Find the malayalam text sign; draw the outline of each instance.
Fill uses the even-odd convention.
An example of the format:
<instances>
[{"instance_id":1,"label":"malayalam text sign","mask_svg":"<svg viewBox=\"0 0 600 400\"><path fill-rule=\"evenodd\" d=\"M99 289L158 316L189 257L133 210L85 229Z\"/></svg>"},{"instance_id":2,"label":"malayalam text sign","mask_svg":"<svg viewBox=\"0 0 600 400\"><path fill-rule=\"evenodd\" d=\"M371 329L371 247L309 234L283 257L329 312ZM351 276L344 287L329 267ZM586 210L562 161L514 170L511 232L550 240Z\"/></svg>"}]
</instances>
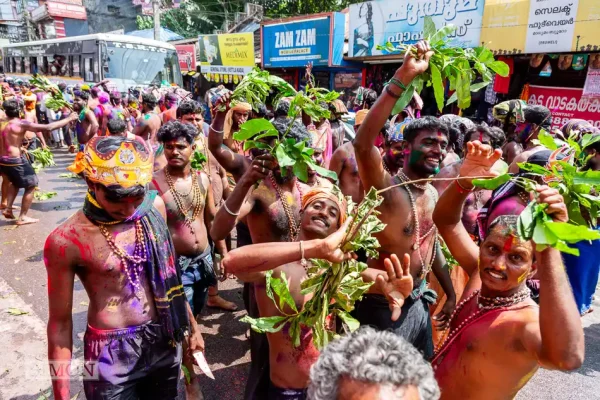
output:
<instances>
[{"instance_id":1,"label":"malayalam text sign","mask_svg":"<svg viewBox=\"0 0 600 400\"><path fill-rule=\"evenodd\" d=\"M196 45L175 45L178 56L179 63L181 71L196 71Z\"/></svg>"},{"instance_id":2,"label":"malayalam text sign","mask_svg":"<svg viewBox=\"0 0 600 400\"><path fill-rule=\"evenodd\" d=\"M525 53L531 53L564 52L571 50L574 29L578 6L578 0L536 0L530 2L530 7L526 38Z\"/></svg>"},{"instance_id":3,"label":"malayalam text sign","mask_svg":"<svg viewBox=\"0 0 600 400\"><path fill-rule=\"evenodd\" d=\"M583 90L579 88L547 87L530 85L528 104L533 105L541 105L547 107L552 113L552 128L560 128L571 119L580 119L587 120L596 127L600 129L600 98L592 98L582 97Z\"/></svg>"}]
</instances>

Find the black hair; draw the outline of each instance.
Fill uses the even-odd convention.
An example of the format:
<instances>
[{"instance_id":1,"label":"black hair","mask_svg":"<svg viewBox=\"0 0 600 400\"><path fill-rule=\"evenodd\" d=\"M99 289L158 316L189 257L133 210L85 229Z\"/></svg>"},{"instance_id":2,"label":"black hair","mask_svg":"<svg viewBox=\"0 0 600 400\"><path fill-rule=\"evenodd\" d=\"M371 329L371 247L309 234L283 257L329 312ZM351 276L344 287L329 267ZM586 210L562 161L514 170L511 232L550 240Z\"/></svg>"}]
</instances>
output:
<instances>
[{"instance_id":1,"label":"black hair","mask_svg":"<svg viewBox=\"0 0 600 400\"><path fill-rule=\"evenodd\" d=\"M75 96L80 98L86 101L88 101L90 97L90 95L88 92L81 90L76 90L74 93Z\"/></svg>"},{"instance_id":2,"label":"black hair","mask_svg":"<svg viewBox=\"0 0 600 400\"><path fill-rule=\"evenodd\" d=\"M113 118L115 119L110 119L107 124L107 128L110 134L113 135L122 133L127 129L127 125L123 119L119 118Z\"/></svg>"},{"instance_id":3,"label":"black hair","mask_svg":"<svg viewBox=\"0 0 600 400\"><path fill-rule=\"evenodd\" d=\"M188 100L183 102L177 107L176 114L176 118L179 119L185 115L196 114L203 114L203 108L200 103L192 100Z\"/></svg>"},{"instance_id":4,"label":"black hair","mask_svg":"<svg viewBox=\"0 0 600 400\"><path fill-rule=\"evenodd\" d=\"M426 116L409 122L404 131L404 140L408 142L413 142L421 131L438 132L438 131L448 136L448 130L447 126L436 118L432 116Z\"/></svg>"},{"instance_id":5,"label":"black hair","mask_svg":"<svg viewBox=\"0 0 600 400\"><path fill-rule=\"evenodd\" d=\"M21 115L22 108L22 104L16 99L8 99L10 100L5 100L3 103L3 108L7 117L12 118L19 118Z\"/></svg>"},{"instance_id":6,"label":"black hair","mask_svg":"<svg viewBox=\"0 0 600 400\"><path fill-rule=\"evenodd\" d=\"M131 187L125 188L119 185L114 185L106 186L99 184L103 188L106 199L112 202L118 202L124 199L134 197L140 197L145 195L147 190L146 186L136 185Z\"/></svg>"},{"instance_id":7,"label":"black hair","mask_svg":"<svg viewBox=\"0 0 600 400\"><path fill-rule=\"evenodd\" d=\"M256 118L265 118L269 112L265 104L261 103L260 103L255 107L257 107L257 111L254 112Z\"/></svg>"},{"instance_id":8,"label":"black hair","mask_svg":"<svg viewBox=\"0 0 600 400\"><path fill-rule=\"evenodd\" d=\"M529 106L524 110L524 118L526 122L532 123L547 129L551 127L552 118L551 113L549 109L543 106L537 105Z\"/></svg>"},{"instance_id":9,"label":"black hair","mask_svg":"<svg viewBox=\"0 0 600 400\"><path fill-rule=\"evenodd\" d=\"M488 228L486 233L486 237L489 237L489 235L495 227L499 225L507 227L511 232L517 233L518 219L520 215L500 215L490 224Z\"/></svg>"},{"instance_id":10,"label":"black hair","mask_svg":"<svg viewBox=\"0 0 600 400\"><path fill-rule=\"evenodd\" d=\"M490 139L492 148L495 149L501 148L505 144L506 137L503 131L499 128L490 128L486 126L478 125L477 126L468 131L465 137L465 142L471 141L471 137L473 134L484 135L488 136Z\"/></svg>"},{"instance_id":11,"label":"black hair","mask_svg":"<svg viewBox=\"0 0 600 400\"><path fill-rule=\"evenodd\" d=\"M23 82L21 85L22 87L31 88L31 84L27 82Z\"/></svg>"},{"instance_id":12,"label":"black hair","mask_svg":"<svg viewBox=\"0 0 600 400\"><path fill-rule=\"evenodd\" d=\"M464 142L464 137L463 133L459 127L459 124L451 123L445 123L448 130L448 134L449 146L453 149L456 154L462 157Z\"/></svg>"},{"instance_id":13,"label":"black hair","mask_svg":"<svg viewBox=\"0 0 600 400\"><path fill-rule=\"evenodd\" d=\"M67 84L63 82L62 82L58 84L58 88L62 91L63 91L67 88Z\"/></svg>"},{"instance_id":14,"label":"black hair","mask_svg":"<svg viewBox=\"0 0 600 400\"><path fill-rule=\"evenodd\" d=\"M277 104L277 105L274 112L274 116L275 118L280 117L285 117L288 115L290 107L290 101L286 99L281 99Z\"/></svg>"},{"instance_id":15,"label":"black hair","mask_svg":"<svg viewBox=\"0 0 600 400\"><path fill-rule=\"evenodd\" d=\"M177 140L182 137L185 139L188 144L192 145L195 141L198 135L198 131L195 126L191 124L187 124L177 120L173 120L162 126L157 133L157 137L159 141L163 143L171 141Z\"/></svg>"},{"instance_id":16,"label":"black hair","mask_svg":"<svg viewBox=\"0 0 600 400\"><path fill-rule=\"evenodd\" d=\"M291 127L288 133L288 129L291 119L289 118L277 118L273 120L273 124L278 131L281 138L285 133L285 137L294 139L294 141L298 143L305 140L308 147L312 147L312 138L308 131L302 122L298 119L294 120Z\"/></svg>"},{"instance_id":17,"label":"black hair","mask_svg":"<svg viewBox=\"0 0 600 400\"><path fill-rule=\"evenodd\" d=\"M133 139L129 139L125 137L119 136L107 136L97 141L96 147L96 151L100 154L108 154L114 152L120 148L122 143L127 142L132 144L138 152L150 156L148 149L141 140Z\"/></svg>"},{"instance_id":18,"label":"black hair","mask_svg":"<svg viewBox=\"0 0 600 400\"><path fill-rule=\"evenodd\" d=\"M378 96L376 91L372 89L366 89L364 92L363 97L363 101L369 109L373 106L376 101Z\"/></svg>"},{"instance_id":19,"label":"black hair","mask_svg":"<svg viewBox=\"0 0 600 400\"><path fill-rule=\"evenodd\" d=\"M142 96L142 103L147 105L151 107L152 108L156 107L156 106L158 102L156 98L153 94L149 93L143 93Z\"/></svg>"},{"instance_id":20,"label":"black hair","mask_svg":"<svg viewBox=\"0 0 600 400\"><path fill-rule=\"evenodd\" d=\"M380 131L383 135L386 139L388 135L388 131L390 130L390 122L388 121L386 121L385 124Z\"/></svg>"}]
</instances>

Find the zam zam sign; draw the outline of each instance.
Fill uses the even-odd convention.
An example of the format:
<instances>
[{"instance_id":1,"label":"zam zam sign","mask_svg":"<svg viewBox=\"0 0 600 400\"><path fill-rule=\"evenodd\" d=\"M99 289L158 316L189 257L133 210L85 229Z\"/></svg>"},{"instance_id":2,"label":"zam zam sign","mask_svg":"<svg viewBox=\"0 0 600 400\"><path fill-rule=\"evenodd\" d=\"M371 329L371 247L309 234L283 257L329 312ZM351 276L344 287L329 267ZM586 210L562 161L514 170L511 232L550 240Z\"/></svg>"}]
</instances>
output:
<instances>
[{"instance_id":1,"label":"zam zam sign","mask_svg":"<svg viewBox=\"0 0 600 400\"><path fill-rule=\"evenodd\" d=\"M328 66L330 54L330 17L323 17L314 19L268 25L264 25L262 34L263 40L263 66L269 68L286 67L303 67L311 60L315 66Z\"/></svg>"}]
</instances>

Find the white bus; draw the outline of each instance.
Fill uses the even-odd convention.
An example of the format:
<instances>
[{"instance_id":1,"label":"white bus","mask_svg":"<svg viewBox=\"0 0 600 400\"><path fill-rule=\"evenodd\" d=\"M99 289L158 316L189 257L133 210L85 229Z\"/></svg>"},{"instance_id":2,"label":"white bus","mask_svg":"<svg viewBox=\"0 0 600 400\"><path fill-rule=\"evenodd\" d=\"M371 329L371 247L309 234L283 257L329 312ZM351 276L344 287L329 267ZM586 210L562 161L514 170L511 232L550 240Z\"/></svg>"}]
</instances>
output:
<instances>
[{"instance_id":1,"label":"white bus","mask_svg":"<svg viewBox=\"0 0 600 400\"><path fill-rule=\"evenodd\" d=\"M130 87L146 87L150 85L159 85L164 81L182 86L182 79L175 47L164 42L124 35L104 34L95 34L74 37L10 44L2 47L4 73L8 76L27 80L36 72L54 81L63 81L69 84L98 82L104 79L109 79L113 88L125 93Z\"/></svg>"}]
</instances>

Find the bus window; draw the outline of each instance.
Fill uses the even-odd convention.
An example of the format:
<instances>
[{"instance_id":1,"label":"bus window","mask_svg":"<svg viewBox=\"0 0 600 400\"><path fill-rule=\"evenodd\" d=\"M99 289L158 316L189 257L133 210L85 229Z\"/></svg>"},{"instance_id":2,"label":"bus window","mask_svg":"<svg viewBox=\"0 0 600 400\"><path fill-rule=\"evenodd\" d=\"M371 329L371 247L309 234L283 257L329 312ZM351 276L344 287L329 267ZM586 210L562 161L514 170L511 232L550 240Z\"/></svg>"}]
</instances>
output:
<instances>
[{"instance_id":1,"label":"bus window","mask_svg":"<svg viewBox=\"0 0 600 400\"><path fill-rule=\"evenodd\" d=\"M94 82L94 67L93 58L91 57L84 57L84 80L90 82Z\"/></svg>"},{"instance_id":2,"label":"bus window","mask_svg":"<svg viewBox=\"0 0 600 400\"><path fill-rule=\"evenodd\" d=\"M42 69L42 73L47 75L49 72L49 64L48 57L44 56L43 58Z\"/></svg>"},{"instance_id":3,"label":"bus window","mask_svg":"<svg viewBox=\"0 0 600 400\"><path fill-rule=\"evenodd\" d=\"M80 66L81 60L81 56L79 55L74 55L73 58L73 76L76 77L82 77Z\"/></svg>"},{"instance_id":4,"label":"bus window","mask_svg":"<svg viewBox=\"0 0 600 400\"><path fill-rule=\"evenodd\" d=\"M34 74L38 73L38 69L37 58L35 57L30 57L30 71L33 75Z\"/></svg>"},{"instance_id":5,"label":"bus window","mask_svg":"<svg viewBox=\"0 0 600 400\"><path fill-rule=\"evenodd\" d=\"M18 73L22 73L21 58L22 57L15 57L15 64L16 68L15 72Z\"/></svg>"}]
</instances>

